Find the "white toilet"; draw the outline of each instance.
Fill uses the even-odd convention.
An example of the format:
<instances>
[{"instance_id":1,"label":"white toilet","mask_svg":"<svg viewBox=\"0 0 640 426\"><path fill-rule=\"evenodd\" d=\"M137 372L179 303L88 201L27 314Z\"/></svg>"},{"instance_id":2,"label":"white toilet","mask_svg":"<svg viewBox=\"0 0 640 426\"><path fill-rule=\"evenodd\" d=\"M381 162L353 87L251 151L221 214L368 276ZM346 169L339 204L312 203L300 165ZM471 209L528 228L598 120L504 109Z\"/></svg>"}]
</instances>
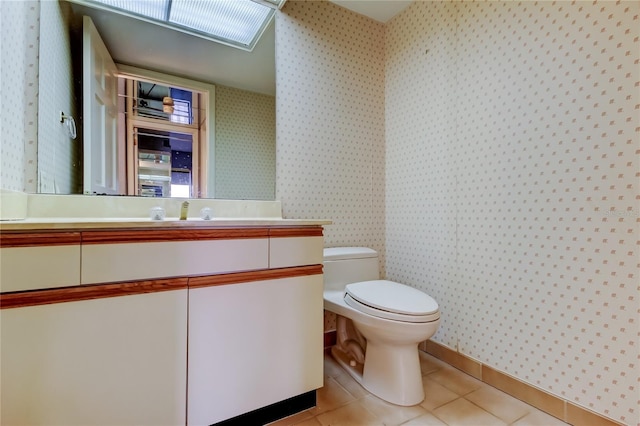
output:
<instances>
[{"instance_id":1,"label":"white toilet","mask_svg":"<svg viewBox=\"0 0 640 426\"><path fill-rule=\"evenodd\" d=\"M436 301L420 290L395 282L379 279L377 252L369 248L357 247L324 248L324 308L337 314L337 343L332 349L332 354L338 363L367 390L382 399L397 405L408 406L420 403L424 398L424 393L417 344L430 338L437 330L440 318L439 309Z\"/></svg>"}]
</instances>

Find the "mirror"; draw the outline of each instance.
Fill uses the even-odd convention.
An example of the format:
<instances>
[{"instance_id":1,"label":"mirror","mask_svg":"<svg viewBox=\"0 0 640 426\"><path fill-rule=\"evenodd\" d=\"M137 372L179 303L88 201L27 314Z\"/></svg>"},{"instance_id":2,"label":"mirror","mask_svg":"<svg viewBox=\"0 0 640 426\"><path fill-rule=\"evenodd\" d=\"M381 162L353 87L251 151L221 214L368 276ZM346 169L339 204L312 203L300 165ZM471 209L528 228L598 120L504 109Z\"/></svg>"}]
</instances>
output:
<instances>
[{"instance_id":1,"label":"mirror","mask_svg":"<svg viewBox=\"0 0 640 426\"><path fill-rule=\"evenodd\" d=\"M208 198L275 200L275 24L271 23L252 52L247 52L132 18L60 0L59 2L40 2L39 102L38 107L37 181L34 191L46 193L82 193L82 155L80 147L83 127L79 77L82 73L82 15L90 16L116 63L154 71L215 86L215 146L208 165L209 181ZM69 138L67 123L61 121L60 113L75 118L78 136L75 140ZM251 138L260 139L260 145L251 145Z\"/></svg>"}]
</instances>

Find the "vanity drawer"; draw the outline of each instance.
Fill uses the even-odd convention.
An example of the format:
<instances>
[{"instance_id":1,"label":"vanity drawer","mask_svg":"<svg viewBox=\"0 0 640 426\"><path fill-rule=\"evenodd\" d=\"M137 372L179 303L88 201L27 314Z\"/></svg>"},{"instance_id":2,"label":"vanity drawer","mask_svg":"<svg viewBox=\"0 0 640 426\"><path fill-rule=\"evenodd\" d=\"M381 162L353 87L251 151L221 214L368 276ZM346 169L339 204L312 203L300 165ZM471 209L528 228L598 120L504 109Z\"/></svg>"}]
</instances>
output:
<instances>
[{"instance_id":1,"label":"vanity drawer","mask_svg":"<svg viewBox=\"0 0 640 426\"><path fill-rule=\"evenodd\" d=\"M257 239L207 240L167 242L155 242L104 244L88 244L82 246L82 257L81 280L82 284L180 276L192 276L233 272L268 268L268 258L269 242L267 238L255 238Z\"/></svg>"},{"instance_id":2,"label":"vanity drawer","mask_svg":"<svg viewBox=\"0 0 640 426\"><path fill-rule=\"evenodd\" d=\"M80 284L80 245L70 245L68 246L4 248L0 249L1 266L0 271L0 292L6 292L21 291L69 286Z\"/></svg>"},{"instance_id":3,"label":"vanity drawer","mask_svg":"<svg viewBox=\"0 0 640 426\"><path fill-rule=\"evenodd\" d=\"M323 260L323 253L324 241L321 227L312 227L310 228L276 229L272 229L270 235L269 268L282 268L286 267L322 264Z\"/></svg>"},{"instance_id":4,"label":"vanity drawer","mask_svg":"<svg viewBox=\"0 0 640 426\"><path fill-rule=\"evenodd\" d=\"M0 292L6 292L25 291L30 290L78 285L80 281L80 234L75 232L62 232L58 233L31 233L3 234L0 243Z\"/></svg>"}]
</instances>

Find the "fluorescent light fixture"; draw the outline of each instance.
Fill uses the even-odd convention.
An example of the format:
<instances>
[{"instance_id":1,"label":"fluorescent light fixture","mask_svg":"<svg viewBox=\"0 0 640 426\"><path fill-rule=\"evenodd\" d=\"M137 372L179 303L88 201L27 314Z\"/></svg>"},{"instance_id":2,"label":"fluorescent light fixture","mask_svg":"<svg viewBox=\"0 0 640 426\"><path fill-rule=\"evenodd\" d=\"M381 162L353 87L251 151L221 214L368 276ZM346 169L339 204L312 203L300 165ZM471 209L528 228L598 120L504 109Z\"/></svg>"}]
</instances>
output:
<instances>
[{"instance_id":1,"label":"fluorescent light fixture","mask_svg":"<svg viewBox=\"0 0 640 426\"><path fill-rule=\"evenodd\" d=\"M80 4L111 11L171 28L187 33L246 50L251 51L275 14L275 9L281 8L286 0L70 0Z\"/></svg>"}]
</instances>

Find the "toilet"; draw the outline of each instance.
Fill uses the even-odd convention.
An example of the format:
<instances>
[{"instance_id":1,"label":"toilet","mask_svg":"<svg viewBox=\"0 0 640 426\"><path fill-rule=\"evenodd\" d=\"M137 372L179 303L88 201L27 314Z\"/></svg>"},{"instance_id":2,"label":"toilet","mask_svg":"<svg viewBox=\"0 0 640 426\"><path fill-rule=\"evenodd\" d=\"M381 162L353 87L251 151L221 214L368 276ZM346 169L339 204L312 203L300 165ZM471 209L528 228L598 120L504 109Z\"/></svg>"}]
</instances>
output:
<instances>
[{"instance_id":1,"label":"toilet","mask_svg":"<svg viewBox=\"0 0 640 426\"><path fill-rule=\"evenodd\" d=\"M379 279L377 251L363 247L337 247L324 249L324 309L337 314L337 344L331 348L332 355L341 366L368 391L380 398L391 403L404 406L419 404L424 398L418 348L419 343L428 339L436 332L440 321L439 309L435 300L420 290L396 282Z\"/></svg>"}]
</instances>

